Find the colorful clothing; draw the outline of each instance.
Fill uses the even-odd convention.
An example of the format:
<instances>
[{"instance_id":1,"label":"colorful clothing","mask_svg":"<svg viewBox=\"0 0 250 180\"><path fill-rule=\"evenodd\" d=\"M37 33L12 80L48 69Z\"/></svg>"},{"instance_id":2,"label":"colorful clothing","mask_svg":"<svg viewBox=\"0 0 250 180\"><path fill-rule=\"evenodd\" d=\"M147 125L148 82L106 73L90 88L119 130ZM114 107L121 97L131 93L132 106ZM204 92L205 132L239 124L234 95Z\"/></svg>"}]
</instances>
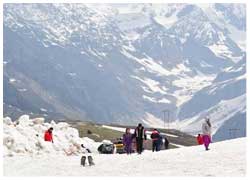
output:
<instances>
[{"instance_id":1,"label":"colorful clothing","mask_svg":"<svg viewBox=\"0 0 250 180\"><path fill-rule=\"evenodd\" d=\"M133 138L132 134L128 133L125 133L123 136L123 143L125 147L125 150L127 154L131 154L132 152L132 142Z\"/></svg>"},{"instance_id":2,"label":"colorful clothing","mask_svg":"<svg viewBox=\"0 0 250 180\"><path fill-rule=\"evenodd\" d=\"M151 135L152 143L152 151L154 152L155 151L159 151L160 143L160 135L158 131L156 130L154 130Z\"/></svg>"},{"instance_id":3,"label":"colorful clothing","mask_svg":"<svg viewBox=\"0 0 250 180\"><path fill-rule=\"evenodd\" d=\"M197 136L197 143L200 145L204 144L203 143L203 137L200 135L201 136Z\"/></svg>"},{"instance_id":4,"label":"colorful clothing","mask_svg":"<svg viewBox=\"0 0 250 180\"><path fill-rule=\"evenodd\" d=\"M211 143L211 139L209 135L204 135L202 136L203 138L204 145L206 149L207 151L210 143Z\"/></svg>"},{"instance_id":5,"label":"colorful clothing","mask_svg":"<svg viewBox=\"0 0 250 180\"><path fill-rule=\"evenodd\" d=\"M53 137L52 132L51 132L47 130L44 135L44 140L46 141L53 142Z\"/></svg>"}]
</instances>

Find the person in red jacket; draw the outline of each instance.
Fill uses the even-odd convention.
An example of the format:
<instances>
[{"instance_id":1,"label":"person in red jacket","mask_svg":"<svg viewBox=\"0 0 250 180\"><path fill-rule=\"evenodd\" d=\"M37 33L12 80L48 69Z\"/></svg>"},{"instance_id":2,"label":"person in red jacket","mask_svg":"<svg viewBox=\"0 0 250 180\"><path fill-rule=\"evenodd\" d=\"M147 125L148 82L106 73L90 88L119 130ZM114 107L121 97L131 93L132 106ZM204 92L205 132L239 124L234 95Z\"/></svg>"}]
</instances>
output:
<instances>
[{"instance_id":1,"label":"person in red jacket","mask_svg":"<svg viewBox=\"0 0 250 180\"><path fill-rule=\"evenodd\" d=\"M53 128L51 127L45 132L44 136L44 140L47 141L54 143L53 142L53 133L52 135Z\"/></svg>"},{"instance_id":2,"label":"person in red jacket","mask_svg":"<svg viewBox=\"0 0 250 180\"><path fill-rule=\"evenodd\" d=\"M203 138L200 133L199 135L198 133L197 139L197 143L200 145L204 144L203 143Z\"/></svg>"},{"instance_id":3,"label":"person in red jacket","mask_svg":"<svg viewBox=\"0 0 250 180\"><path fill-rule=\"evenodd\" d=\"M157 129L154 129L152 133L151 132L152 146L152 151L154 152L155 151L159 151L159 143L160 135Z\"/></svg>"}]
</instances>

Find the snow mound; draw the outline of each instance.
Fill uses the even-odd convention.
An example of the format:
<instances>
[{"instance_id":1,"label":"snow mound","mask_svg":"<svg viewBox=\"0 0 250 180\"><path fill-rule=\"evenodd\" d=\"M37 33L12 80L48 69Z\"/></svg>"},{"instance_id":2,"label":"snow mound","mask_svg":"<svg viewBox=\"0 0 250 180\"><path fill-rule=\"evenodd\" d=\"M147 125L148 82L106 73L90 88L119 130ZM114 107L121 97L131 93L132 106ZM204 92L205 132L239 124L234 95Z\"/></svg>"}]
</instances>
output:
<instances>
[{"instance_id":1,"label":"snow mound","mask_svg":"<svg viewBox=\"0 0 250 180\"><path fill-rule=\"evenodd\" d=\"M36 118L32 119L27 115L22 115L17 121L13 121L8 117L3 118L3 127L4 131L3 136L3 155L5 156L24 155L28 154L32 155L49 153L52 154L61 154L65 155L70 149L70 148L74 147L76 151L75 153L78 154L80 153L80 145L83 144L93 152L97 152L97 147L101 144L87 137L81 138L79 137L79 133L77 129L73 128L66 122L61 122L57 123L53 121L49 123L45 122L43 118ZM43 138L46 130L51 127L53 127L53 135L54 143L49 142L45 142Z\"/></svg>"}]
</instances>

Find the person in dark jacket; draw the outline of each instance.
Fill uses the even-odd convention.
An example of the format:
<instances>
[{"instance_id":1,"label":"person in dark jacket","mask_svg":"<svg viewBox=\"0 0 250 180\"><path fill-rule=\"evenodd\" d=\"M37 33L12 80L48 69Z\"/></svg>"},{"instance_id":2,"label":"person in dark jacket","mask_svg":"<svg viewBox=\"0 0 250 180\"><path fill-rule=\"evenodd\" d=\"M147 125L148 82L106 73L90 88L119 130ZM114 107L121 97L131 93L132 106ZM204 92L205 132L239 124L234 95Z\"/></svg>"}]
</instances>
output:
<instances>
[{"instance_id":1,"label":"person in dark jacket","mask_svg":"<svg viewBox=\"0 0 250 180\"><path fill-rule=\"evenodd\" d=\"M133 136L130 132L130 128L126 128L126 131L124 135L123 133L123 145L125 146L125 150L127 154L131 154L132 152L132 142Z\"/></svg>"},{"instance_id":2,"label":"person in dark jacket","mask_svg":"<svg viewBox=\"0 0 250 180\"><path fill-rule=\"evenodd\" d=\"M157 147L159 152L162 148L163 144L164 139L163 141L163 137L160 133L160 136L158 142L158 146Z\"/></svg>"},{"instance_id":3,"label":"person in dark jacket","mask_svg":"<svg viewBox=\"0 0 250 180\"><path fill-rule=\"evenodd\" d=\"M159 149L160 143L159 145L160 141L159 143L160 136L159 131L158 133L157 129L154 129L152 133L151 132L152 146L152 151L154 152L155 151L159 151Z\"/></svg>"},{"instance_id":4,"label":"person in dark jacket","mask_svg":"<svg viewBox=\"0 0 250 180\"><path fill-rule=\"evenodd\" d=\"M143 149L143 141L144 139L147 140L146 133L145 129L144 128L141 123L139 123L135 130L134 135L135 139L136 137L136 141L137 147L136 145L137 149L137 153L140 154L142 153Z\"/></svg>"},{"instance_id":5,"label":"person in dark jacket","mask_svg":"<svg viewBox=\"0 0 250 180\"><path fill-rule=\"evenodd\" d=\"M169 147L169 142L166 136L164 139L164 143L165 149L168 149Z\"/></svg>"},{"instance_id":6,"label":"person in dark jacket","mask_svg":"<svg viewBox=\"0 0 250 180\"><path fill-rule=\"evenodd\" d=\"M44 140L47 141L54 143L53 142L53 133L52 135L53 128L51 127L45 132L44 136Z\"/></svg>"}]
</instances>

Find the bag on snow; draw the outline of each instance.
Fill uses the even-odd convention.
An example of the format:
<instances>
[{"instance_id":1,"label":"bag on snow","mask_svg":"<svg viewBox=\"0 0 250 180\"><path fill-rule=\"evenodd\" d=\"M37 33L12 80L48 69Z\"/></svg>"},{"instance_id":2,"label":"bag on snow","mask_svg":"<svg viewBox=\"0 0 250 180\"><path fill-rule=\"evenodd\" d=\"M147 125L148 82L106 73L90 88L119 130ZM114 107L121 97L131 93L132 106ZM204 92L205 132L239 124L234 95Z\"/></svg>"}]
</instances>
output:
<instances>
[{"instance_id":1,"label":"bag on snow","mask_svg":"<svg viewBox=\"0 0 250 180\"><path fill-rule=\"evenodd\" d=\"M112 144L101 144L98 148L99 153L106 154L112 154L114 151L114 145Z\"/></svg>"}]
</instances>

